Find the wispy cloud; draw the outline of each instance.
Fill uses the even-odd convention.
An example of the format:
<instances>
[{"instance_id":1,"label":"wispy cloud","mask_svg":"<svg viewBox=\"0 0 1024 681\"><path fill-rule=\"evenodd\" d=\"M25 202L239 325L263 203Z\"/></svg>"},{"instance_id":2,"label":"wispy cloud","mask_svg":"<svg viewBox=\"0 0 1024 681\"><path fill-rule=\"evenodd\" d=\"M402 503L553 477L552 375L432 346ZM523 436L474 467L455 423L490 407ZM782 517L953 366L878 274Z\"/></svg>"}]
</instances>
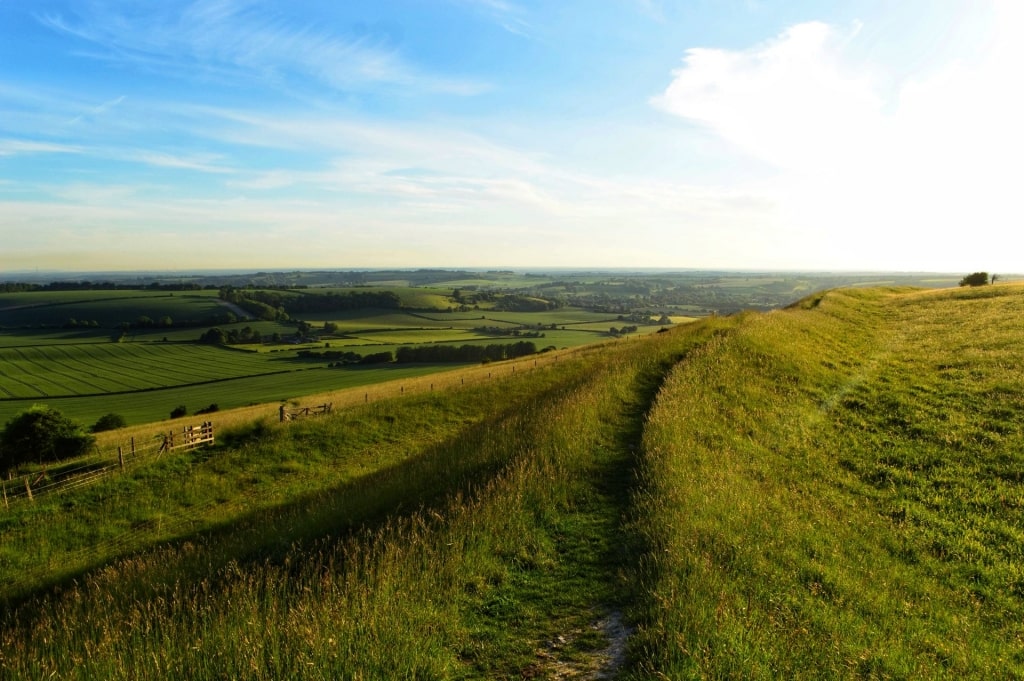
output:
<instances>
[{"instance_id":1,"label":"wispy cloud","mask_svg":"<svg viewBox=\"0 0 1024 681\"><path fill-rule=\"evenodd\" d=\"M50 142L41 142L18 139L0 139L0 157L21 154L56 153L71 154L77 154L82 152L82 148L78 146L54 143Z\"/></svg>"},{"instance_id":2,"label":"wispy cloud","mask_svg":"<svg viewBox=\"0 0 1024 681\"><path fill-rule=\"evenodd\" d=\"M161 168L165 168L189 170L215 174L230 174L238 171L218 163L219 157L209 154L186 156L176 155L162 152L148 151L140 151L126 154L112 154L117 157Z\"/></svg>"},{"instance_id":3,"label":"wispy cloud","mask_svg":"<svg viewBox=\"0 0 1024 681\"><path fill-rule=\"evenodd\" d=\"M505 0L454 0L459 4L473 8L487 16L508 32L521 37L528 38L532 37L533 27L526 19L526 10L519 4Z\"/></svg>"},{"instance_id":4,"label":"wispy cloud","mask_svg":"<svg viewBox=\"0 0 1024 681\"><path fill-rule=\"evenodd\" d=\"M384 84L426 91L470 95L485 91L489 85L470 79L452 78L422 71L403 58L400 51L383 37L339 35L322 26L300 22L250 4L228 0L196 0L182 12L160 4L146 4L129 13L106 7L91 6L78 19L52 13L39 16L39 22L53 30L79 39L88 47L83 56L111 61L146 71L184 78L200 78L228 82L242 79L263 84L287 85L293 76L310 77L335 88L348 89Z\"/></svg>"},{"instance_id":5,"label":"wispy cloud","mask_svg":"<svg viewBox=\"0 0 1024 681\"><path fill-rule=\"evenodd\" d=\"M77 115L68 122L69 125L77 123L87 117L91 117L100 116L120 104L125 100L125 96L122 95L118 97L91 108L87 111Z\"/></svg>"}]
</instances>

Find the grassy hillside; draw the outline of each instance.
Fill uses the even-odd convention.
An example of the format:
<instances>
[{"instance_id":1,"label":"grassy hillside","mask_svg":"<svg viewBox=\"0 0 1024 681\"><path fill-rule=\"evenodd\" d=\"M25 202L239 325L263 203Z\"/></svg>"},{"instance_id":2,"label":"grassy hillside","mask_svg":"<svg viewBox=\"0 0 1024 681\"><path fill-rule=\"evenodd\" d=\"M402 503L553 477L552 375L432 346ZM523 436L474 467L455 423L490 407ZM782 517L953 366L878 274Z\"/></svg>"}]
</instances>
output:
<instances>
[{"instance_id":1,"label":"grassy hillside","mask_svg":"<svg viewBox=\"0 0 1024 681\"><path fill-rule=\"evenodd\" d=\"M645 602L636 612L641 627L633 643L639 678L655 672L669 677L798 678L1017 678L1024 670L1024 489L1022 485L1024 382L1020 361L1024 289L1002 288L950 292L844 291L831 293L799 309L751 318L673 369L651 413L644 437L645 460L636 498L636 529L649 546L638 576Z\"/></svg>"},{"instance_id":2,"label":"grassy hillside","mask_svg":"<svg viewBox=\"0 0 1024 681\"><path fill-rule=\"evenodd\" d=\"M1024 288L1001 286L970 291L844 290L814 296L791 310L708 320L628 342L609 344L504 379L351 407L322 421L244 426L212 450L166 457L91 488L0 510L0 599L0 676L14 678L573 678L613 671L624 678L1014 678L1024 674L1024 502L1022 430L1024 375L1019 365Z\"/></svg>"}]
</instances>

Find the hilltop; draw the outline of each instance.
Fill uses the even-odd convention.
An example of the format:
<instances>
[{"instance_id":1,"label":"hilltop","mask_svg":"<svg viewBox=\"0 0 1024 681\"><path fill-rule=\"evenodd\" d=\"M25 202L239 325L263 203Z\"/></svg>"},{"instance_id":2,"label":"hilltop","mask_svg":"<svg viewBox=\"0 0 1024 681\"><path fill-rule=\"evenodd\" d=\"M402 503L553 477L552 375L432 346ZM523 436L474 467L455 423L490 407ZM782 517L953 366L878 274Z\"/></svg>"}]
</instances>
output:
<instances>
[{"instance_id":1,"label":"hilltop","mask_svg":"<svg viewBox=\"0 0 1024 681\"><path fill-rule=\"evenodd\" d=\"M604 672L626 678L1008 678L1024 674L1024 481L1022 477L1024 377L1019 361L1024 286L1002 285L973 289L853 288L817 293L784 310L715 316L662 332L587 348L484 380L462 381L347 407L323 419L281 424L269 419L236 426L211 449L168 455L88 488L0 510L0 595L9 606L0 620L0 668L4 677L119 678L596 678Z\"/></svg>"}]
</instances>

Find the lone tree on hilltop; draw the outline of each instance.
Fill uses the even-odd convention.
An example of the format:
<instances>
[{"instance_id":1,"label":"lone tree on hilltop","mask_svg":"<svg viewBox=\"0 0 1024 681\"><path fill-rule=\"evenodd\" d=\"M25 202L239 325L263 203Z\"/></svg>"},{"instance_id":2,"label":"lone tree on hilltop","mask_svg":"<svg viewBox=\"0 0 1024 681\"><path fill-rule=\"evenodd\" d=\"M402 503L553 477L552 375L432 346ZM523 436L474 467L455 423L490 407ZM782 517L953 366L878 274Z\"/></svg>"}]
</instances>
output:
<instances>
[{"instance_id":1,"label":"lone tree on hilltop","mask_svg":"<svg viewBox=\"0 0 1024 681\"><path fill-rule=\"evenodd\" d=\"M95 437L83 431L82 427L58 411L45 405L35 405L11 419L0 436L0 470L9 470L27 462L36 461L41 463L79 456L88 452L95 445Z\"/></svg>"},{"instance_id":2,"label":"lone tree on hilltop","mask_svg":"<svg viewBox=\"0 0 1024 681\"><path fill-rule=\"evenodd\" d=\"M987 272L976 272L966 276L960 280L959 284L961 287L966 286L976 287L985 285L989 283L989 276Z\"/></svg>"}]
</instances>

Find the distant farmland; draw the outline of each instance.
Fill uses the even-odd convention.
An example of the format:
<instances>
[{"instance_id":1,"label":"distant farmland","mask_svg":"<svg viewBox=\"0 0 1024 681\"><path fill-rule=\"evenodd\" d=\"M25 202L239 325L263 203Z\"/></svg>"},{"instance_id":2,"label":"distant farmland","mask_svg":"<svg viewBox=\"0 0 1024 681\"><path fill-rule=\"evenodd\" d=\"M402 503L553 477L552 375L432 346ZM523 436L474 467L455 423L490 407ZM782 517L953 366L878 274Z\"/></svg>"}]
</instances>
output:
<instances>
[{"instance_id":1,"label":"distant farmland","mask_svg":"<svg viewBox=\"0 0 1024 681\"><path fill-rule=\"evenodd\" d=\"M491 310L452 311L443 289L398 288L403 304L424 306L411 309L362 309L301 314L311 332L299 333L296 321L272 321L238 317L242 311L219 300L216 290L174 292L137 290L42 291L0 294L0 424L35 403L46 403L87 424L112 411L134 423L164 419L179 405L193 411L215 404L221 409L297 398L306 395L451 369L452 364L403 366L392 365L335 367L329 359L302 357L301 351L339 351L363 355L396 351L401 347L427 344L490 345L530 340L538 349L572 347L610 339L609 329L620 324L615 315L569 307L554 311L529 313ZM225 331L251 329L263 342L226 347L196 343L200 336L215 325ZM345 292L349 289L318 289L314 295ZM302 293L285 291L286 298L300 298ZM660 326L642 328L651 333Z\"/></svg>"},{"instance_id":2,"label":"distant farmland","mask_svg":"<svg viewBox=\"0 0 1024 681\"><path fill-rule=\"evenodd\" d=\"M114 411L133 423L166 419L172 409L184 405L192 412L215 404L224 409L266 401L293 400L302 396L452 368L453 364L341 366L337 355L362 356L394 353L403 346L533 343L537 350L567 348L660 331L668 322L681 323L706 314L780 306L825 285L862 284L866 277L705 273L561 273L543 276L505 272L412 271L383 273L265 273L184 283L182 278L129 289L133 284L65 285L0 285L0 368L0 424L35 403L48 403L86 424ZM231 347L199 344L198 339L213 328L220 329ZM385 301L373 308L369 303L345 307L348 300Z\"/></svg>"}]
</instances>

